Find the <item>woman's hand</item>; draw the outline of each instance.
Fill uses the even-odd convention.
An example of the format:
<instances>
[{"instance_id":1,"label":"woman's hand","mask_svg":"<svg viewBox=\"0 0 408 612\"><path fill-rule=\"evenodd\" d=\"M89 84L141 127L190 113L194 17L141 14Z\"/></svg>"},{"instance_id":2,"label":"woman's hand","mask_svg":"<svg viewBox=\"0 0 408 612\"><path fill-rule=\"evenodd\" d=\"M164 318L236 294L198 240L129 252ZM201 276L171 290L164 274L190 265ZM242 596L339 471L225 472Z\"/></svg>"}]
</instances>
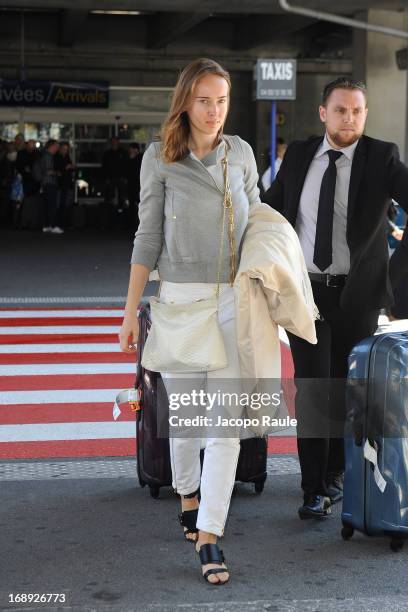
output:
<instances>
[{"instance_id":1,"label":"woman's hand","mask_svg":"<svg viewBox=\"0 0 408 612\"><path fill-rule=\"evenodd\" d=\"M137 314L141 298L149 276L149 269L143 265L139 264L131 264L131 269L128 292L122 326L119 335L121 351L132 354L137 351L136 343L138 342L139 332L139 322Z\"/></svg>"},{"instance_id":2,"label":"woman's hand","mask_svg":"<svg viewBox=\"0 0 408 612\"><path fill-rule=\"evenodd\" d=\"M119 335L120 344L120 348L122 352L129 353L135 353L137 350L137 343L139 335L139 321L137 317L131 318L125 317L122 324Z\"/></svg>"}]
</instances>

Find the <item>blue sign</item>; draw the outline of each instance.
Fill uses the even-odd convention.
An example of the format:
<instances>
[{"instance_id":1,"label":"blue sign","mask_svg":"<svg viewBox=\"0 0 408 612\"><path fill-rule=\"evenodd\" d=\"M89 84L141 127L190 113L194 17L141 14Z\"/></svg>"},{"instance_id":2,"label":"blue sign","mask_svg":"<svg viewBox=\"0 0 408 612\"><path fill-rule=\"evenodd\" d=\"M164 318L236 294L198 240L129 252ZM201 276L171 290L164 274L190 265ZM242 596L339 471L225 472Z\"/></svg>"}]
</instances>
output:
<instances>
[{"instance_id":1,"label":"blue sign","mask_svg":"<svg viewBox=\"0 0 408 612\"><path fill-rule=\"evenodd\" d=\"M57 107L80 108L109 108L109 84L105 82L90 83L72 82L68 83L60 82L38 81L26 81L8 80L0 79L0 106L15 107Z\"/></svg>"}]
</instances>

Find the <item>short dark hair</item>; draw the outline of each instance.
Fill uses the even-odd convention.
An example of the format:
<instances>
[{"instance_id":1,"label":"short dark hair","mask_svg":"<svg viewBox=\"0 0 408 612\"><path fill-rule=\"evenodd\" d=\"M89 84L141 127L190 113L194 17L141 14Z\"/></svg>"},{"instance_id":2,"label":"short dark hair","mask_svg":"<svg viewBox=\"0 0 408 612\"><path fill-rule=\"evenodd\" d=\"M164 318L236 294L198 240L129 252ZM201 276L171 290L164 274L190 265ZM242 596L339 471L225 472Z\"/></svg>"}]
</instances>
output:
<instances>
[{"instance_id":1,"label":"short dark hair","mask_svg":"<svg viewBox=\"0 0 408 612\"><path fill-rule=\"evenodd\" d=\"M339 77L325 85L322 95L322 105L326 106L328 99L333 91L336 89L341 89L358 90L362 92L367 102L367 89L365 83L352 79L348 77Z\"/></svg>"},{"instance_id":2,"label":"short dark hair","mask_svg":"<svg viewBox=\"0 0 408 612\"><path fill-rule=\"evenodd\" d=\"M46 142L45 147L47 150L52 146L59 143L58 142L58 141L54 139L50 139Z\"/></svg>"}]
</instances>

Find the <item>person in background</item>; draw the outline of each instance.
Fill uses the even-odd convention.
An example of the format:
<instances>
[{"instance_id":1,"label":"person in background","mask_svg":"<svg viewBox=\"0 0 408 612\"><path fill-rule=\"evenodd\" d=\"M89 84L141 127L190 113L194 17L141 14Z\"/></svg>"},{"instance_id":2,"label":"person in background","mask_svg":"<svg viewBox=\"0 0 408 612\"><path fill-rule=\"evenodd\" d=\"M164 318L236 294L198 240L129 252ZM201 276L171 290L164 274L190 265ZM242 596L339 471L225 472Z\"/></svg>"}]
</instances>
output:
<instances>
[{"instance_id":1,"label":"person in background","mask_svg":"<svg viewBox=\"0 0 408 612\"><path fill-rule=\"evenodd\" d=\"M112 138L110 148L103 153L102 166L102 170L105 183L105 203L113 203L117 196L117 205L119 210L123 210L126 194L126 180L127 156L125 150L120 146L120 142L118 138Z\"/></svg>"},{"instance_id":2,"label":"person in background","mask_svg":"<svg viewBox=\"0 0 408 612\"><path fill-rule=\"evenodd\" d=\"M70 155L70 148L67 142L61 143L58 151L55 156L55 160L54 164L58 179L58 192L59 202L58 211L59 227L65 227L65 220L66 210L73 200L73 191L74 173L75 167L72 162Z\"/></svg>"},{"instance_id":3,"label":"person in background","mask_svg":"<svg viewBox=\"0 0 408 612\"><path fill-rule=\"evenodd\" d=\"M40 183L36 181L33 175L33 170L34 164L39 160L40 155L36 147L36 142L31 139L26 142L25 148L17 152L16 166L18 171L21 175L23 183L24 196L28 197L37 193L40 188Z\"/></svg>"},{"instance_id":4,"label":"person in background","mask_svg":"<svg viewBox=\"0 0 408 612\"><path fill-rule=\"evenodd\" d=\"M403 231L397 225L399 232L403 232L400 240L397 236L399 244L395 250L393 257L393 266L391 271L391 277L393 281L393 285L394 303L387 310L387 314L390 321L402 319L408 319L408 271L404 270L404 265L406 257L408 257L408 236L407 225ZM393 272L395 277L392 276Z\"/></svg>"},{"instance_id":5,"label":"person in background","mask_svg":"<svg viewBox=\"0 0 408 612\"><path fill-rule=\"evenodd\" d=\"M400 242L403 238L404 230L400 228L398 224L396 223L398 214L397 204L393 200L389 207L387 215L388 219L388 223L389 233L396 241ZM392 252L391 248L389 252Z\"/></svg>"},{"instance_id":6,"label":"person in background","mask_svg":"<svg viewBox=\"0 0 408 612\"><path fill-rule=\"evenodd\" d=\"M39 165L39 172L45 203L45 223L43 227L43 232L46 233L60 234L64 233L62 228L58 226L58 177L55 168L55 156L59 148L59 143L53 139L47 140Z\"/></svg>"},{"instance_id":7,"label":"person in background","mask_svg":"<svg viewBox=\"0 0 408 612\"><path fill-rule=\"evenodd\" d=\"M275 178L279 170L285 154L287 146L283 138L279 137L277 138L276 147L275 172ZM263 173L261 181L262 187L265 193L270 187L271 183L271 169L270 164L264 173Z\"/></svg>"},{"instance_id":8,"label":"person in background","mask_svg":"<svg viewBox=\"0 0 408 612\"><path fill-rule=\"evenodd\" d=\"M6 140L0 139L0 163L2 162L5 157L7 153L7 150L8 144Z\"/></svg>"},{"instance_id":9,"label":"person in background","mask_svg":"<svg viewBox=\"0 0 408 612\"><path fill-rule=\"evenodd\" d=\"M131 217L132 226L136 230L139 224L138 209L140 198L140 174L143 155L140 149L140 145L137 143L131 143L128 153L129 157L127 161L126 173L127 187L127 192Z\"/></svg>"},{"instance_id":10,"label":"person in background","mask_svg":"<svg viewBox=\"0 0 408 612\"><path fill-rule=\"evenodd\" d=\"M392 201L388 210L388 218L389 246L390 256L394 253L397 247L397 253L396 257L401 258L407 250L408 240L408 232L403 228L404 222L404 215L396 202ZM394 299L394 303L386 309L386 313L390 322L402 319L408 319L408 274L404 275L393 289ZM401 267L404 267L402 262ZM390 239L391 236L394 240Z\"/></svg>"},{"instance_id":11,"label":"person in background","mask_svg":"<svg viewBox=\"0 0 408 612\"><path fill-rule=\"evenodd\" d=\"M11 165L12 165L13 171L16 169L17 154L17 150L16 146L14 142L9 142L8 144L7 142L6 158Z\"/></svg>"},{"instance_id":12,"label":"person in background","mask_svg":"<svg viewBox=\"0 0 408 612\"><path fill-rule=\"evenodd\" d=\"M25 146L25 141L24 136L22 133L18 133L15 137L14 142L15 149L17 152L23 150Z\"/></svg>"},{"instance_id":13,"label":"person in background","mask_svg":"<svg viewBox=\"0 0 408 612\"><path fill-rule=\"evenodd\" d=\"M11 191L14 179L15 179L17 171L16 166L17 152L14 142L5 143L4 149L5 153L0 161L0 219L3 224L9 220L11 213Z\"/></svg>"},{"instance_id":14,"label":"person in background","mask_svg":"<svg viewBox=\"0 0 408 612\"><path fill-rule=\"evenodd\" d=\"M0 173L3 184L7 192L9 198L9 191L17 171L16 165L17 157L17 151L14 142L8 142L6 146L6 153L1 163Z\"/></svg>"}]
</instances>

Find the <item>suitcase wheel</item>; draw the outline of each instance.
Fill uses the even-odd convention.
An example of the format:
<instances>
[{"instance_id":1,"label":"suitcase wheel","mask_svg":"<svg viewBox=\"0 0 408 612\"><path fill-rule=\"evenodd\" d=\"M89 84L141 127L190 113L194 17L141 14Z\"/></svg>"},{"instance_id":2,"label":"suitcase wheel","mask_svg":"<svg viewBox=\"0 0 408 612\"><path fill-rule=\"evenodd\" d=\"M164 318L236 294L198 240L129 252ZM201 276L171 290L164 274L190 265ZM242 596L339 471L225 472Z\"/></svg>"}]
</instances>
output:
<instances>
[{"instance_id":1,"label":"suitcase wheel","mask_svg":"<svg viewBox=\"0 0 408 612\"><path fill-rule=\"evenodd\" d=\"M390 547L393 552L398 552L403 549L404 544L404 540L400 538L392 538L390 542Z\"/></svg>"},{"instance_id":2,"label":"suitcase wheel","mask_svg":"<svg viewBox=\"0 0 408 612\"><path fill-rule=\"evenodd\" d=\"M160 490L158 487L154 487L150 486L150 494L152 498L157 499L159 498Z\"/></svg>"},{"instance_id":3,"label":"suitcase wheel","mask_svg":"<svg viewBox=\"0 0 408 612\"><path fill-rule=\"evenodd\" d=\"M260 494L263 492L264 488L265 481L263 480L254 483L255 492L258 494Z\"/></svg>"},{"instance_id":4,"label":"suitcase wheel","mask_svg":"<svg viewBox=\"0 0 408 612\"><path fill-rule=\"evenodd\" d=\"M341 531L341 535L343 539L347 541L347 540L351 539L354 533L354 529L351 527L346 525L344 525Z\"/></svg>"}]
</instances>

